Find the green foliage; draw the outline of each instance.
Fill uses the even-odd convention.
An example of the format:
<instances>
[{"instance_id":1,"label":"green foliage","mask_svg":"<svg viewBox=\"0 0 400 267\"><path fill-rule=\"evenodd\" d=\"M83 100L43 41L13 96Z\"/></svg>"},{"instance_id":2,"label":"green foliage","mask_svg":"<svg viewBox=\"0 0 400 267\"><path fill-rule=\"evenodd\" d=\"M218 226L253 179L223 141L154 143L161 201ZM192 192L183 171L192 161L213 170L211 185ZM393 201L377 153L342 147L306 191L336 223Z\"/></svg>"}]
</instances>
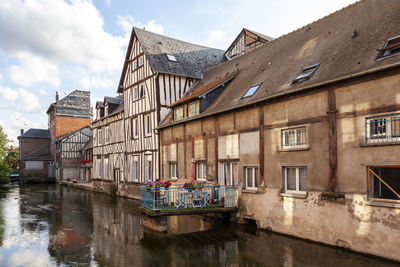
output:
<instances>
[{"instance_id":1,"label":"green foliage","mask_svg":"<svg viewBox=\"0 0 400 267\"><path fill-rule=\"evenodd\" d=\"M10 182L9 178L9 174L11 170L11 169L5 161L0 161L0 185L6 184Z\"/></svg>"},{"instance_id":2,"label":"green foliage","mask_svg":"<svg viewBox=\"0 0 400 267\"><path fill-rule=\"evenodd\" d=\"M109 188L110 192L110 193L112 197L116 197L117 196L118 186L116 184L112 184L112 186L111 184Z\"/></svg>"},{"instance_id":3,"label":"green foliage","mask_svg":"<svg viewBox=\"0 0 400 267\"><path fill-rule=\"evenodd\" d=\"M0 159L1 161L4 157L6 149L6 147L5 147L7 143L7 136L4 131L2 126L0 124Z\"/></svg>"},{"instance_id":4,"label":"green foliage","mask_svg":"<svg viewBox=\"0 0 400 267\"><path fill-rule=\"evenodd\" d=\"M19 156L19 152L16 151L12 151L6 156L5 160L9 166L13 169L17 169Z\"/></svg>"}]
</instances>

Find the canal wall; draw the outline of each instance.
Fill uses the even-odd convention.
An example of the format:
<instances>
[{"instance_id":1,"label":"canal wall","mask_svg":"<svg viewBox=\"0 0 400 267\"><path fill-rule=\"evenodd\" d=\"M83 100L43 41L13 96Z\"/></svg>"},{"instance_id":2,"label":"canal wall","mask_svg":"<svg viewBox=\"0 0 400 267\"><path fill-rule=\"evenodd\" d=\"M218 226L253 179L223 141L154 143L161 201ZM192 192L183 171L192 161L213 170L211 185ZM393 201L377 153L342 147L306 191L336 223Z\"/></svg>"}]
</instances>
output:
<instances>
[{"instance_id":1,"label":"canal wall","mask_svg":"<svg viewBox=\"0 0 400 267\"><path fill-rule=\"evenodd\" d=\"M398 251L400 244L400 210L387 207L379 207L368 205L365 194L342 194L336 197L326 197L324 193L315 191L309 192L307 198L301 198L282 196L280 190L266 188L264 193L251 194L243 193L239 199L239 211L236 218L240 221L254 220L259 228L294 236L335 246L346 248L363 253L400 261L400 255Z\"/></svg>"}]
</instances>

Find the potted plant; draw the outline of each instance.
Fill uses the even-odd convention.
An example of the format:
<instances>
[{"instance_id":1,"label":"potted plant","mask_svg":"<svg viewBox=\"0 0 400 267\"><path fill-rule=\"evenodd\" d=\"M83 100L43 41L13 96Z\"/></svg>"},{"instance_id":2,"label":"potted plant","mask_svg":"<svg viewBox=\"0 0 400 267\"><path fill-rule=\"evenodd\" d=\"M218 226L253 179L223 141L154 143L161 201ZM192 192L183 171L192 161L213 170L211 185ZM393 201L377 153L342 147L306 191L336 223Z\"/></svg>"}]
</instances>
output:
<instances>
[{"instance_id":1,"label":"potted plant","mask_svg":"<svg viewBox=\"0 0 400 267\"><path fill-rule=\"evenodd\" d=\"M183 186L184 188L190 191L192 191L194 189L195 185L193 183L189 182L190 183L185 183Z\"/></svg>"},{"instance_id":2,"label":"potted plant","mask_svg":"<svg viewBox=\"0 0 400 267\"><path fill-rule=\"evenodd\" d=\"M165 189L167 189L171 186L171 182L169 181L164 181L163 184Z\"/></svg>"}]
</instances>

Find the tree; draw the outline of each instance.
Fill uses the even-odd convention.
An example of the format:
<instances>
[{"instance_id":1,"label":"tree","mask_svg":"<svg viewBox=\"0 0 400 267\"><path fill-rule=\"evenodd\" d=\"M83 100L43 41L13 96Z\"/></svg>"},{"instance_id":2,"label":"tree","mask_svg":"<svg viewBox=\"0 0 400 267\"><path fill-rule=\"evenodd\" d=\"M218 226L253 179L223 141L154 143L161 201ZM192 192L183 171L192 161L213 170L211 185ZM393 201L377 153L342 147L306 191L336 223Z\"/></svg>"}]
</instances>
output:
<instances>
[{"instance_id":1,"label":"tree","mask_svg":"<svg viewBox=\"0 0 400 267\"><path fill-rule=\"evenodd\" d=\"M13 169L17 169L19 156L19 152L15 151L12 151L6 156L5 161L7 162L8 166L12 168Z\"/></svg>"},{"instance_id":2,"label":"tree","mask_svg":"<svg viewBox=\"0 0 400 267\"><path fill-rule=\"evenodd\" d=\"M4 159L5 151L6 151L7 137L6 133L4 131L2 126L0 124L0 160Z\"/></svg>"},{"instance_id":3,"label":"tree","mask_svg":"<svg viewBox=\"0 0 400 267\"><path fill-rule=\"evenodd\" d=\"M5 153L6 149L7 140L7 136L4 132L3 128L0 124L0 184L5 184L9 183L9 174L11 170L11 169L4 158Z\"/></svg>"}]
</instances>

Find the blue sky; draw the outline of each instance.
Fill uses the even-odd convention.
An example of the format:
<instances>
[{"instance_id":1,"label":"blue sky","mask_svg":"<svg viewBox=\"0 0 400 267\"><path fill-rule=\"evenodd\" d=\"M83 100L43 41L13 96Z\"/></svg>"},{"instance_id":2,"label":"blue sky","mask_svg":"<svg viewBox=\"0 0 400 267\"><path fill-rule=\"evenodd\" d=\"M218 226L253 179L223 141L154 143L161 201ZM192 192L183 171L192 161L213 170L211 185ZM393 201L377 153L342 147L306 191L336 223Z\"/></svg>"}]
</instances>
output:
<instances>
[{"instance_id":1,"label":"blue sky","mask_svg":"<svg viewBox=\"0 0 400 267\"><path fill-rule=\"evenodd\" d=\"M0 0L0 122L11 140L17 144L17 137L21 128L47 128L47 108L54 100L55 92L59 90L61 98L75 89L90 90L92 103L106 96L114 96L120 76L131 27L135 26L182 40L222 49L226 49L243 27L260 32L275 38L292 31L327 15L356 1L354 0L337 0L333 1L309 0L298 1L294 0L252 0L246 1L228 0L196 0L192 1L174 0L157 1L77 0Z\"/></svg>"}]
</instances>

